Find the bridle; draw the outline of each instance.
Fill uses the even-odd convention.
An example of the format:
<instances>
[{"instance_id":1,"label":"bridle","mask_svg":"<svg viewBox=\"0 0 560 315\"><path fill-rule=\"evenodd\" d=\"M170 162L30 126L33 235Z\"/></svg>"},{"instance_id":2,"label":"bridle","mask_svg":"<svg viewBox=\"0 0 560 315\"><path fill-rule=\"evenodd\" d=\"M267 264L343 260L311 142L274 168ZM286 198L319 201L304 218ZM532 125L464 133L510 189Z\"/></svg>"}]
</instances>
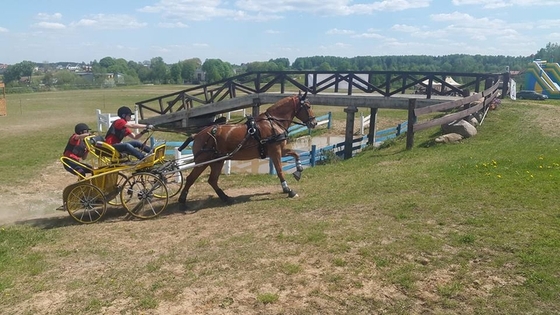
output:
<instances>
[{"instance_id":1,"label":"bridle","mask_svg":"<svg viewBox=\"0 0 560 315\"><path fill-rule=\"evenodd\" d=\"M283 119L275 117L268 112L268 110L264 113L268 121L284 122L284 121L304 126L311 128L311 122L315 120L316 117L310 114L310 107L309 103L306 99L307 92L303 95L294 96L292 99L294 104L294 116L290 119ZM302 120L297 116L302 109L305 109L307 114L307 120L300 122L294 121L293 118L297 118ZM285 128L287 127L282 127Z\"/></svg>"},{"instance_id":2,"label":"bridle","mask_svg":"<svg viewBox=\"0 0 560 315\"><path fill-rule=\"evenodd\" d=\"M305 108L307 115L308 119L305 121L302 120L302 123L294 122L295 124L304 125L309 127L310 121L313 121L316 117L311 115L309 109L310 111L310 106L308 101L305 98L305 94L303 97L297 96L298 100L295 106L299 106L295 111L295 115L293 116L297 117L300 111Z\"/></svg>"}]
</instances>

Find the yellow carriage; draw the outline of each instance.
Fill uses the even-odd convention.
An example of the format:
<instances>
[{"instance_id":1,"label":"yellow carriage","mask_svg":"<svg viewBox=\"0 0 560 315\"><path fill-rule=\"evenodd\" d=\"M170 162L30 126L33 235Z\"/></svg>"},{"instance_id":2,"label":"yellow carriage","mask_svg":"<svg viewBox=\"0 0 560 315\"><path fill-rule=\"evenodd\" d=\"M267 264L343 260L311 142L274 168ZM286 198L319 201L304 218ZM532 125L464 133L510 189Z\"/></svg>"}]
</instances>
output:
<instances>
[{"instance_id":1,"label":"yellow carriage","mask_svg":"<svg viewBox=\"0 0 560 315\"><path fill-rule=\"evenodd\" d=\"M70 163L78 163L84 168L89 170L93 175L85 177L77 172L78 181L66 187L63 192L63 206L73 219L81 223L93 223L99 221L107 211L107 205L118 206L122 205L132 216L143 219L156 217L166 208L169 198L177 194L181 189L183 182L182 174L174 160L165 161L165 143L155 146L152 153L142 160L133 160L117 151L110 145L104 142L101 136L91 136L84 139L89 152L93 155L93 166L77 162L66 157L61 157L61 162L68 167Z\"/></svg>"}]
</instances>

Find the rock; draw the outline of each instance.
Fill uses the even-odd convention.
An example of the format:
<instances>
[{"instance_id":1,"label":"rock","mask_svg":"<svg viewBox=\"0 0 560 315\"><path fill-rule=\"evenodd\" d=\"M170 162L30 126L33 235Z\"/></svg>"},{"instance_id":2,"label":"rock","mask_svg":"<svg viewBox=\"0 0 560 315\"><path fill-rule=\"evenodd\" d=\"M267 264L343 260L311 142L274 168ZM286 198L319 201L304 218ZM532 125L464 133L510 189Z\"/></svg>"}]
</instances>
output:
<instances>
[{"instance_id":1,"label":"rock","mask_svg":"<svg viewBox=\"0 0 560 315\"><path fill-rule=\"evenodd\" d=\"M456 121L449 124L445 124L441 126L444 133L457 133L464 137L464 138L468 138L476 135L477 134L477 130L476 129L473 125L468 122L464 120L458 120L460 121Z\"/></svg>"},{"instance_id":2,"label":"rock","mask_svg":"<svg viewBox=\"0 0 560 315\"><path fill-rule=\"evenodd\" d=\"M467 117L466 116L465 120L475 127L477 127L479 124L479 120L473 115L471 115Z\"/></svg>"},{"instance_id":3,"label":"rock","mask_svg":"<svg viewBox=\"0 0 560 315\"><path fill-rule=\"evenodd\" d=\"M440 143L456 143L463 139L463 138L464 137L457 133L450 133L441 136L435 139L435 142Z\"/></svg>"}]
</instances>

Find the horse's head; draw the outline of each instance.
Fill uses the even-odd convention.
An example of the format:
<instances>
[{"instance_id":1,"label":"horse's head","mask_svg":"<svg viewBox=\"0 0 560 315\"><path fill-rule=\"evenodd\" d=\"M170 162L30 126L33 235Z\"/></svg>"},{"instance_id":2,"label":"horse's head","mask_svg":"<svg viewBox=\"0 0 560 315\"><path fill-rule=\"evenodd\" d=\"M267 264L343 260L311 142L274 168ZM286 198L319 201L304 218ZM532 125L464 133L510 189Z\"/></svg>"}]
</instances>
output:
<instances>
[{"instance_id":1,"label":"horse's head","mask_svg":"<svg viewBox=\"0 0 560 315\"><path fill-rule=\"evenodd\" d=\"M295 113L295 117L302 121L308 128L312 129L316 127L317 123L315 116L312 111L311 106L309 102L306 97L307 95L307 90L302 96L301 91L297 97L297 101Z\"/></svg>"}]
</instances>

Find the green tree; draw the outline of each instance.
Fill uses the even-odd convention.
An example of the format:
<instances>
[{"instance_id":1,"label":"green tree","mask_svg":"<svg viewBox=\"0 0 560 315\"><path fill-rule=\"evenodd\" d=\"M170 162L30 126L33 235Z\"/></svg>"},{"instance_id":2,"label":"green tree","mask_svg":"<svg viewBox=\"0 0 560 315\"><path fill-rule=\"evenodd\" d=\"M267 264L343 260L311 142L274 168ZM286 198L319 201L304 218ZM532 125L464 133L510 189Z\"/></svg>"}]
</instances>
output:
<instances>
[{"instance_id":1,"label":"green tree","mask_svg":"<svg viewBox=\"0 0 560 315\"><path fill-rule=\"evenodd\" d=\"M55 79L54 75L52 71L47 71L49 72L46 72L42 80L42 83L49 87L54 85L55 81Z\"/></svg>"},{"instance_id":2,"label":"green tree","mask_svg":"<svg viewBox=\"0 0 560 315\"><path fill-rule=\"evenodd\" d=\"M194 77L196 70L197 69L201 67L202 63L199 58L191 58L193 59L184 60L181 64L181 77L185 80L189 82L193 82Z\"/></svg>"},{"instance_id":3,"label":"green tree","mask_svg":"<svg viewBox=\"0 0 560 315\"><path fill-rule=\"evenodd\" d=\"M75 84L78 80L78 76L73 72L71 72L67 70L63 70L53 74L56 79L56 85L68 85Z\"/></svg>"},{"instance_id":4,"label":"green tree","mask_svg":"<svg viewBox=\"0 0 560 315\"><path fill-rule=\"evenodd\" d=\"M169 76L169 70L167 66L164 62L162 57L154 57L156 58L152 58L150 63L151 75L152 82L158 84L164 84L168 82Z\"/></svg>"},{"instance_id":5,"label":"green tree","mask_svg":"<svg viewBox=\"0 0 560 315\"><path fill-rule=\"evenodd\" d=\"M230 64L219 59L207 59L202 66L202 70L206 72L206 78L207 82L216 82L229 77L233 76L233 68Z\"/></svg>"},{"instance_id":6,"label":"green tree","mask_svg":"<svg viewBox=\"0 0 560 315\"><path fill-rule=\"evenodd\" d=\"M333 70L329 63L328 62L325 62L321 63L317 69L319 71L331 71Z\"/></svg>"},{"instance_id":7,"label":"green tree","mask_svg":"<svg viewBox=\"0 0 560 315\"><path fill-rule=\"evenodd\" d=\"M279 58L275 59L271 59L268 61L276 64L278 68L277 69L281 71L284 70L288 70L290 67L290 63L288 58Z\"/></svg>"},{"instance_id":8,"label":"green tree","mask_svg":"<svg viewBox=\"0 0 560 315\"><path fill-rule=\"evenodd\" d=\"M171 65L170 69L170 73L171 81L178 84L182 84L183 83L183 79L181 73L182 69L181 64L179 61L178 63Z\"/></svg>"},{"instance_id":9,"label":"green tree","mask_svg":"<svg viewBox=\"0 0 560 315\"><path fill-rule=\"evenodd\" d=\"M277 71L282 70L281 66L271 61L267 61L269 62L253 62L246 64L246 71L249 72L260 72L273 71Z\"/></svg>"},{"instance_id":10,"label":"green tree","mask_svg":"<svg viewBox=\"0 0 560 315\"><path fill-rule=\"evenodd\" d=\"M35 63L28 61L23 61L10 66L8 66L4 72L3 77L5 83L9 83L13 81L19 81L23 77L31 77L33 73L33 69L35 68Z\"/></svg>"},{"instance_id":11,"label":"green tree","mask_svg":"<svg viewBox=\"0 0 560 315\"><path fill-rule=\"evenodd\" d=\"M549 62L553 62L560 63L560 46L556 43L551 43L549 42L546 46L545 48L541 48L535 55L535 59L538 59L545 60Z\"/></svg>"}]
</instances>

